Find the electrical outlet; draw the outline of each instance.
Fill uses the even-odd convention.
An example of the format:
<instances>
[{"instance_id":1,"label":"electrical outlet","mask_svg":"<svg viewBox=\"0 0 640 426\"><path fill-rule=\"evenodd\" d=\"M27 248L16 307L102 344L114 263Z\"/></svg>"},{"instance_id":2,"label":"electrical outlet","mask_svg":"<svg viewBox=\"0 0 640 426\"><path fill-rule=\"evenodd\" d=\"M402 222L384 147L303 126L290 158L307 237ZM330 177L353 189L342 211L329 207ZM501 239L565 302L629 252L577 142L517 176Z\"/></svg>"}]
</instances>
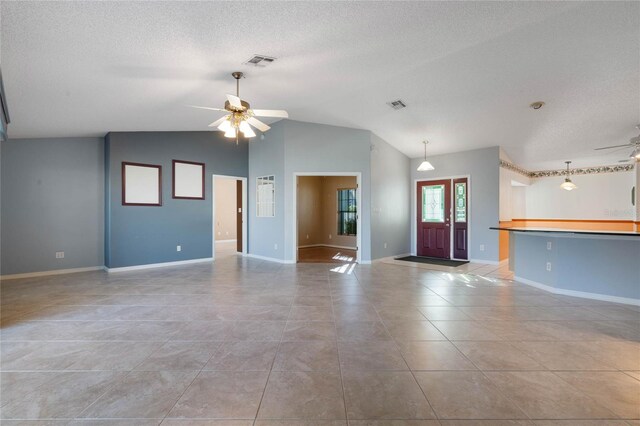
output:
<instances>
[{"instance_id":1,"label":"electrical outlet","mask_svg":"<svg viewBox=\"0 0 640 426\"><path fill-rule=\"evenodd\" d=\"M278 249L278 245L276 242L274 245L274 250L277 250Z\"/></svg>"},{"instance_id":2,"label":"electrical outlet","mask_svg":"<svg viewBox=\"0 0 640 426\"><path fill-rule=\"evenodd\" d=\"M551 250L552 248L552 242L547 242L547 250Z\"/></svg>"},{"instance_id":3,"label":"electrical outlet","mask_svg":"<svg viewBox=\"0 0 640 426\"><path fill-rule=\"evenodd\" d=\"M386 250L387 246L387 242L384 242L384 247Z\"/></svg>"},{"instance_id":4,"label":"electrical outlet","mask_svg":"<svg viewBox=\"0 0 640 426\"><path fill-rule=\"evenodd\" d=\"M485 251L485 245L483 244L481 244L479 249L481 250L479 251Z\"/></svg>"},{"instance_id":5,"label":"electrical outlet","mask_svg":"<svg viewBox=\"0 0 640 426\"><path fill-rule=\"evenodd\" d=\"M306 239L309 239L309 234L306 234Z\"/></svg>"},{"instance_id":6,"label":"electrical outlet","mask_svg":"<svg viewBox=\"0 0 640 426\"><path fill-rule=\"evenodd\" d=\"M329 234L329 239L332 239L332 234Z\"/></svg>"},{"instance_id":7,"label":"electrical outlet","mask_svg":"<svg viewBox=\"0 0 640 426\"><path fill-rule=\"evenodd\" d=\"M177 245L176 250L177 252L181 252L181 245Z\"/></svg>"},{"instance_id":8,"label":"electrical outlet","mask_svg":"<svg viewBox=\"0 0 640 426\"><path fill-rule=\"evenodd\" d=\"M547 262L546 265L546 270L550 272L552 267L552 266L551 262Z\"/></svg>"},{"instance_id":9,"label":"electrical outlet","mask_svg":"<svg viewBox=\"0 0 640 426\"><path fill-rule=\"evenodd\" d=\"M65 257L65 253L63 252L57 252L56 251L55 256L57 259L61 259Z\"/></svg>"}]
</instances>

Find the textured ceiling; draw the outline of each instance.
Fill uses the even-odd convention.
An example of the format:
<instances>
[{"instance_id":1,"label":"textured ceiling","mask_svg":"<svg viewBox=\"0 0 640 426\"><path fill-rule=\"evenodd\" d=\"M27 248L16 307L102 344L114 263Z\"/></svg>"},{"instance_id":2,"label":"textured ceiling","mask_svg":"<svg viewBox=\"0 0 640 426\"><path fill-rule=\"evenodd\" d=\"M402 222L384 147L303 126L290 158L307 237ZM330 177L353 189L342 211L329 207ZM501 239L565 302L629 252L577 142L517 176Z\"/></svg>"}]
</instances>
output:
<instances>
[{"instance_id":1,"label":"textured ceiling","mask_svg":"<svg viewBox=\"0 0 640 426\"><path fill-rule=\"evenodd\" d=\"M563 167L563 160L572 159L577 166L612 163L629 155L626 151L604 157L592 149L599 146L626 143L640 121L640 2L81 2L1 2L1 25L0 57L12 121L9 131L12 138L102 135L109 131L178 130L205 130L217 114L186 108L186 104L222 106L223 95L236 89L229 72L242 69L248 77L241 82L241 95L256 108L287 108L292 119L369 129L411 157L422 155L422 139L429 138L431 155L500 145L514 162L531 169ZM273 56L279 59L266 69L242 65L253 53ZM409 106L396 112L385 102L400 98ZM544 108L535 112L527 106L538 99L547 102Z\"/></svg>"}]
</instances>

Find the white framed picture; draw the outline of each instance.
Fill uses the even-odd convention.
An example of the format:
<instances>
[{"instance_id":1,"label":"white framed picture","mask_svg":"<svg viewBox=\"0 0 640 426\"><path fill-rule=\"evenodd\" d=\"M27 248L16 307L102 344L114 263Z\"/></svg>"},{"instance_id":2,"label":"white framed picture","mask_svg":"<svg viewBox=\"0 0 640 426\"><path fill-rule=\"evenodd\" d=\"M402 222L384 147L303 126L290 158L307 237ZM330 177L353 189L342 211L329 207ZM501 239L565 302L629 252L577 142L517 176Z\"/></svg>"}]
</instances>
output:
<instances>
[{"instance_id":1,"label":"white framed picture","mask_svg":"<svg viewBox=\"0 0 640 426\"><path fill-rule=\"evenodd\" d=\"M127 162L122 162L122 206L162 206L162 166L156 165Z\"/></svg>"},{"instance_id":2,"label":"white framed picture","mask_svg":"<svg viewBox=\"0 0 640 426\"><path fill-rule=\"evenodd\" d=\"M272 174L271 176L264 176L256 178L256 217L275 217L275 178Z\"/></svg>"},{"instance_id":3,"label":"white framed picture","mask_svg":"<svg viewBox=\"0 0 640 426\"><path fill-rule=\"evenodd\" d=\"M173 198L178 199L205 200L205 164L194 162L178 160L173 160Z\"/></svg>"}]
</instances>

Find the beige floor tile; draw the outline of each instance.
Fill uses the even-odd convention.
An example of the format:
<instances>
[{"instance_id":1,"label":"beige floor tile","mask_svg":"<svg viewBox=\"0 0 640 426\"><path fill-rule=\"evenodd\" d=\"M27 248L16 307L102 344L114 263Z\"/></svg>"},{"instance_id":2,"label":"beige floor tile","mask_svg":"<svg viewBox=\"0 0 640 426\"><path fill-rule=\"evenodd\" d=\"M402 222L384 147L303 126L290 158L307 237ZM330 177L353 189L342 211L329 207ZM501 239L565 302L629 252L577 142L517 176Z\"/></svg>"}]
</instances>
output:
<instances>
[{"instance_id":1,"label":"beige floor tile","mask_svg":"<svg viewBox=\"0 0 640 426\"><path fill-rule=\"evenodd\" d=\"M343 372L343 380L347 409L348 420L365 419L431 419L435 417L431 408L410 372L368 372L355 371L351 372Z\"/></svg>"},{"instance_id":2,"label":"beige floor tile","mask_svg":"<svg viewBox=\"0 0 640 426\"><path fill-rule=\"evenodd\" d=\"M173 419L167 418L162 421L161 426L253 426L253 420L214 420L210 419L206 420L200 419Z\"/></svg>"},{"instance_id":3,"label":"beige floor tile","mask_svg":"<svg viewBox=\"0 0 640 426\"><path fill-rule=\"evenodd\" d=\"M0 406L17 402L26 398L30 393L35 391L40 386L53 379L59 373L55 372L2 372L0 375Z\"/></svg>"},{"instance_id":4,"label":"beige floor tile","mask_svg":"<svg viewBox=\"0 0 640 426\"><path fill-rule=\"evenodd\" d=\"M615 368L602 361L596 359L586 354L580 345L575 342L565 342L548 341L544 342L512 342L513 346L519 349L548 369L553 370L610 370Z\"/></svg>"},{"instance_id":5,"label":"beige floor tile","mask_svg":"<svg viewBox=\"0 0 640 426\"><path fill-rule=\"evenodd\" d=\"M392 338L398 341L421 341L442 340L446 340L442 333L429 321L387 321L385 324Z\"/></svg>"},{"instance_id":6,"label":"beige floor tile","mask_svg":"<svg viewBox=\"0 0 640 426\"><path fill-rule=\"evenodd\" d=\"M408 341L397 343L403 356L411 370L476 370L476 368L451 342L445 341Z\"/></svg>"},{"instance_id":7,"label":"beige floor tile","mask_svg":"<svg viewBox=\"0 0 640 426\"><path fill-rule=\"evenodd\" d=\"M172 370L200 370L206 363L220 345L218 342L169 342L164 344L143 361L135 367L136 370L147 371Z\"/></svg>"},{"instance_id":8,"label":"beige floor tile","mask_svg":"<svg viewBox=\"0 0 640 426\"><path fill-rule=\"evenodd\" d=\"M529 420L441 420L441 426L535 426L533 422Z\"/></svg>"},{"instance_id":9,"label":"beige floor tile","mask_svg":"<svg viewBox=\"0 0 640 426\"><path fill-rule=\"evenodd\" d=\"M481 322L475 321L432 321L432 323L447 339L452 340L489 341L502 340L499 336L487 329Z\"/></svg>"},{"instance_id":10,"label":"beige floor tile","mask_svg":"<svg viewBox=\"0 0 640 426\"><path fill-rule=\"evenodd\" d=\"M255 421L255 426L347 426L347 422L344 420L303 420L299 419L293 420L259 420L261 419Z\"/></svg>"},{"instance_id":11,"label":"beige floor tile","mask_svg":"<svg viewBox=\"0 0 640 426\"><path fill-rule=\"evenodd\" d=\"M537 420L533 423L537 426L626 426L630 424L622 420L615 420L601 419L599 420Z\"/></svg>"},{"instance_id":12,"label":"beige floor tile","mask_svg":"<svg viewBox=\"0 0 640 426\"><path fill-rule=\"evenodd\" d=\"M500 390L517 404L530 418L541 419L600 419L615 418L614 414L603 406L576 389L551 372L533 371L529 372L485 372L489 378Z\"/></svg>"},{"instance_id":13,"label":"beige floor tile","mask_svg":"<svg viewBox=\"0 0 640 426\"><path fill-rule=\"evenodd\" d=\"M422 314L429 320L469 320L472 319L461 310L457 308L453 307L444 307L433 306L429 307L420 307L419 309Z\"/></svg>"},{"instance_id":14,"label":"beige floor tile","mask_svg":"<svg viewBox=\"0 0 640 426\"><path fill-rule=\"evenodd\" d=\"M338 342L338 348L341 367L343 371L348 370L408 370L408 367L395 343L391 341L372 341L368 342L352 341L346 342Z\"/></svg>"},{"instance_id":15,"label":"beige floor tile","mask_svg":"<svg viewBox=\"0 0 640 426\"><path fill-rule=\"evenodd\" d=\"M336 336L335 323L332 321L288 321L285 328L282 338L283 341L295 341L318 340L335 340Z\"/></svg>"},{"instance_id":16,"label":"beige floor tile","mask_svg":"<svg viewBox=\"0 0 640 426\"><path fill-rule=\"evenodd\" d=\"M80 417L87 418L163 418L169 411L195 377L197 372L145 371L130 373L117 383L82 413Z\"/></svg>"},{"instance_id":17,"label":"beige floor tile","mask_svg":"<svg viewBox=\"0 0 640 426\"><path fill-rule=\"evenodd\" d=\"M239 371L260 370L267 371L271 369L276 353L278 346L278 342L263 342L242 341L238 342L225 342L214 351L212 357L206 364L203 369L206 370L226 370Z\"/></svg>"},{"instance_id":18,"label":"beige floor tile","mask_svg":"<svg viewBox=\"0 0 640 426\"><path fill-rule=\"evenodd\" d=\"M640 382L632 378L621 372L557 372L556 374L561 378L622 418L633 419L640 419Z\"/></svg>"},{"instance_id":19,"label":"beige floor tile","mask_svg":"<svg viewBox=\"0 0 640 426\"><path fill-rule=\"evenodd\" d=\"M404 321L425 320L424 315L420 312L419 308L413 307L381 307L376 309L379 316L384 322L393 321Z\"/></svg>"},{"instance_id":20,"label":"beige floor tile","mask_svg":"<svg viewBox=\"0 0 640 426\"><path fill-rule=\"evenodd\" d=\"M2 407L2 415L4 419L37 419L74 418L106 391L122 377L124 373L116 372L62 372L38 388L25 399Z\"/></svg>"},{"instance_id":21,"label":"beige floor tile","mask_svg":"<svg viewBox=\"0 0 640 426\"><path fill-rule=\"evenodd\" d=\"M339 341L368 341L391 340L390 336L382 322L378 321L342 321L336 322L337 336Z\"/></svg>"},{"instance_id":22,"label":"beige floor tile","mask_svg":"<svg viewBox=\"0 0 640 426\"><path fill-rule=\"evenodd\" d=\"M339 368L338 353L335 341L306 341L304 342L283 342L281 343L273 365L273 371L318 371L337 372Z\"/></svg>"},{"instance_id":23,"label":"beige floor tile","mask_svg":"<svg viewBox=\"0 0 640 426\"><path fill-rule=\"evenodd\" d=\"M436 420L350 420L349 423L350 426L440 426L440 422Z\"/></svg>"},{"instance_id":24,"label":"beige floor tile","mask_svg":"<svg viewBox=\"0 0 640 426\"><path fill-rule=\"evenodd\" d=\"M439 419L526 419L527 417L517 406L500 392L496 386L492 383L480 372L466 371L445 371L440 372L416 372L415 376Z\"/></svg>"},{"instance_id":25,"label":"beige floor tile","mask_svg":"<svg viewBox=\"0 0 640 426\"><path fill-rule=\"evenodd\" d=\"M270 376L258 414L259 419L339 419L344 418L345 414L343 393L339 374L322 372L279 372L273 371Z\"/></svg>"},{"instance_id":26,"label":"beige floor tile","mask_svg":"<svg viewBox=\"0 0 640 426\"><path fill-rule=\"evenodd\" d=\"M640 371L624 371L624 373L640 381Z\"/></svg>"},{"instance_id":27,"label":"beige floor tile","mask_svg":"<svg viewBox=\"0 0 640 426\"><path fill-rule=\"evenodd\" d=\"M202 371L193 381L189 387L168 414L167 418L220 418L251 419L255 418L262 395L268 376L268 372L253 371L249 372Z\"/></svg>"},{"instance_id":28,"label":"beige floor tile","mask_svg":"<svg viewBox=\"0 0 640 426\"><path fill-rule=\"evenodd\" d=\"M519 350L508 342L494 341L456 341L455 346L476 366L481 370L544 370L544 367L530 357L524 352Z\"/></svg>"},{"instance_id":29,"label":"beige floor tile","mask_svg":"<svg viewBox=\"0 0 640 426\"><path fill-rule=\"evenodd\" d=\"M324 307L294 306L291 309L290 314L288 318L289 320L312 321L333 321L333 308L329 306Z\"/></svg>"}]
</instances>

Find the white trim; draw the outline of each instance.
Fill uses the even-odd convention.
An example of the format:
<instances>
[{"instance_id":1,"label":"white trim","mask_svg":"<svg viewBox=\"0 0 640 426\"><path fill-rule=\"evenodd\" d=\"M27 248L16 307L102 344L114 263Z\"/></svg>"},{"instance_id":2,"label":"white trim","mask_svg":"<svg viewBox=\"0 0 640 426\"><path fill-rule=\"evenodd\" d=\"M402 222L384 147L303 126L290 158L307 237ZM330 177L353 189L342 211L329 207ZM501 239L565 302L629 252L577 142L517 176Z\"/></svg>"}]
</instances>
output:
<instances>
[{"instance_id":1,"label":"white trim","mask_svg":"<svg viewBox=\"0 0 640 426\"><path fill-rule=\"evenodd\" d=\"M246 257L272 262L284 264L294 264L295 262L290 260L286 260L268 257L249 253L250 254L243 255Z\"/></svg>"},{"instance_id":2,"label":"white trim","mask_svg":"<svg viewBox=\"0 0 640 426\"><path fill-rule=\"evenodd\" d=\"M362 247L362 218L363 214L361 209L362 207L362 172L293 172L293 192L292 200L293 204L292 237L292 246L294 249L294 258L287 263L297 263L298 257L298 249L297 200L298 178L300 176L355 176L357 187L356 194L357 216L357 236L356 263L368 264L361 259ZM368 263L372 262L369 259Z\"/></svg>"},{"instance_id":3,"label":"white trim","mask_svg":"<svg viewBox=\"0 0 640 426\"><path fill-rule=\"evenodd\" d=\"M237 239L228 239L224 240L215 240L215 243L224 243L237 242Z\"/></svg>"},{"instance_id":4,"label":"white trim","mask_svg":"<svg viewBox=\"0 0 640 426\"><path fill-rule=\"evenodd\" d=\"M483 259L468 259L469 262L476 263L492 265L500 265L500 262L496 261L487 260Z\"/></svg>"},{"instance_id":5,"label":"white trim","mask_svg":"<svg viewBox=\"0 0 640 426\"><path fill-rule=\"evenodd\" d=\"M403 254L398 254L390 256L374 259L371 261L372 263L385 262L393 260L395 260L402 257L412 256L412 254L410 253L401 253Z\"/></svg>"},{"instance_id":6,"label":"white trim","mask_svg":"<svg viewBox=\"0 0 640 426\"><path fill-rule=\"evenodd\" d=\"M577 297L596 300L640 306L640 299L636 299L623 297L606 295L594 293L558 288L520 277L514 276L514 280L521 283L556 294Z\"/></svg>"},{"instance_id":7,"label":"white trim","mask_svg":"<svg viewBox=\"0 0 640 426\"><path fill-rule=\"evenodd\" d=\"M212 262L214 259L211 257L207 258L203 258L193 259L178 261L166 262L150 264L145 264L125 267L109 268L104 269L109 273L113 273L140 270L157 268L175 266L191 264L197 263Z\"/></svg>"},{"instance_id":8,"label":"white trim","mask_svg":"<svg viewBox=\"0 0 640 426\"><path fill-rule=\"evenodd\" d=\"M26 278L46 276L53 275L58 275L76 273L94 271L103 270L106 268L103 266L95 266L93 267L74 268L68 269L63 269L43 271L16 274L4 275L0 276L0 280L6 280Z\"/></svg>"},{"instance_id":9,"label":"white trim","mask_svg":"<svg viewBox=\"0 0 640 426\"><path fill-rule=\"evenodd\" d=\"M413 209L411 223L411 247L412 253L409 255L417 256L417 196L417 188L418 182L425 182L437 180L450 180L451 184L452 208L450 214L451 224L453 225L455 219L453 203L454 203L454 190L453 179L467 178L467 253L468 259L458 259L461 260L473 261L469 258L471 251L471 231L472 227L471 218L472 207L471 198L471 192L472 188L471 179L471 174L466 175L457 175L451 176L422 178L414 179L414 182L412 191ZM450 260L454 260L453 253L453 237L454 225L450 227Z\"/></svg>"},{"instance_id":10,"label":"white trim","mask_svg":"<svg viewBox=\"0 0 640 426\"><path fill-rule=\"evenodd\" d=\"M324 244L310 244L312 245L308 245L298 246L298 249L304 248L323 247L333 248L340 249L357 250L357 247L342 246L338 245Z\"/></svg>"},{"instance_id":11,"label":"white trim","mask_svg":"<svg viewBox=\"0 0 640 426\"><path fill-rule=\"evenodd\" d=\"M215 215L215 177L242 181L242 209L243 207L242 216L242 255L247 255L248 239L248 234L247 230L248 222L247 215L248 195L248 178L246 177L213 174L211 182L212 214L212 259L215 260ZM226 241L225 239L220 241Z\"/></svg>"}]
</instances>

